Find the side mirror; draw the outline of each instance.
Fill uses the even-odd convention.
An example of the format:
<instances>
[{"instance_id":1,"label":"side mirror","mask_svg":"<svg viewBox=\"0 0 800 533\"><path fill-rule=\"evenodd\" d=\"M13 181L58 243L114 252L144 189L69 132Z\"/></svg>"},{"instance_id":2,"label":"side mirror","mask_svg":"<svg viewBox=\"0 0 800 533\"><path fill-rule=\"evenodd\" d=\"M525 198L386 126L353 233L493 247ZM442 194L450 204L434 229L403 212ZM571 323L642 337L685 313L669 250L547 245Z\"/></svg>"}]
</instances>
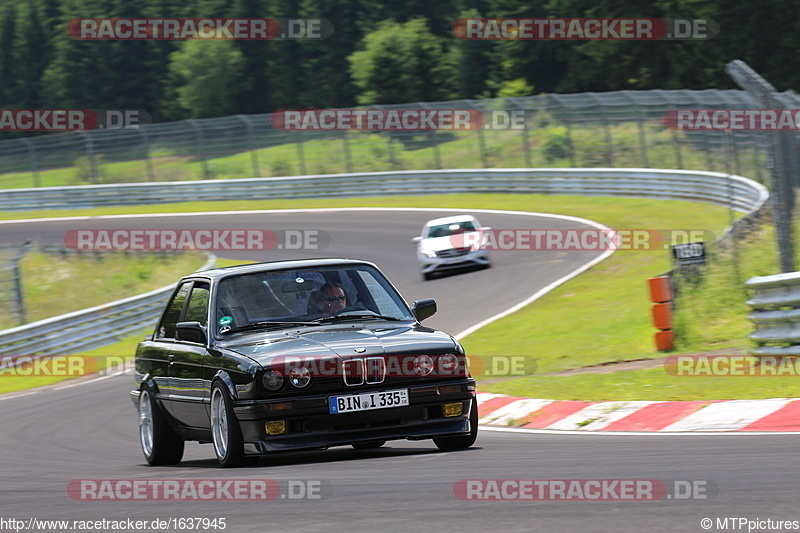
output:
<instances>
[{"instance_id":1,"label":"side mirror","mask_svg":"<svg viewBox=\"0 0 800 533\"><path fill-rule=\"evenodd\" d=\"M412 304L411 310L416 319L420 322L436 313L437 309L437 305L435 300L431 298L418 300Z\"/></svg>"},{"instance_id":2,"label":"side mirror","mask_svg":"<svg viewBox=\"0 0 800 533\"><path fill-rule=\"evenodd\" d=\"M176 324L176 339L179 340L193 342L201 344L206 344L207 342L205 329L198 321L191 321L189 322L180 322Z\"/></svg>"},{"instance_id":3,"label":"side mirror","mask_svg":"<svg viewBox=\"0 0 800 533\"><path fill-rule=\"evenodd\" d=\"M422 241L422 237L421 236L417 236L413 238L412 237L412 242L417 243L421 242Z\"/></svg>"}]
</instances>

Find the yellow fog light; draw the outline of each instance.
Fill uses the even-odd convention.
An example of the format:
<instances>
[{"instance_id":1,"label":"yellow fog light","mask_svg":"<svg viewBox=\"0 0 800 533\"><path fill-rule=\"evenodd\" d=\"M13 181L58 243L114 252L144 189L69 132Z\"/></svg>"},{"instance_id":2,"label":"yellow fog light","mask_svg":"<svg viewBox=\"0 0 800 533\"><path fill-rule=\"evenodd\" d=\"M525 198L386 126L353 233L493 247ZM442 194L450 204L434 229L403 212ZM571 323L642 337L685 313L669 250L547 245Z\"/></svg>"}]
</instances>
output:
<instances>
[{"instance_id":1,"label":"yellow fog light","mask_svg":"<svg viewBox=\"0 0 800 533\"><path fill-rule=\"evenodd\" d=\"M445 417L451 417L460 416L463 411L463 407L462 403L452 403L448 404L444 404L442 407L443 415Z\"/></svg>"},{"instance_id":2,"label":"yellow fog light","mask_svg":"<svg viewBox=\"0 0 800 533\"><path fill-rule=\"evenodd\" d=\"M265 423L265 426L267 435L278 435L283 434L288 432L286 421L282 420L276 421L269 421Z\"/></svg>"}]
</instances>

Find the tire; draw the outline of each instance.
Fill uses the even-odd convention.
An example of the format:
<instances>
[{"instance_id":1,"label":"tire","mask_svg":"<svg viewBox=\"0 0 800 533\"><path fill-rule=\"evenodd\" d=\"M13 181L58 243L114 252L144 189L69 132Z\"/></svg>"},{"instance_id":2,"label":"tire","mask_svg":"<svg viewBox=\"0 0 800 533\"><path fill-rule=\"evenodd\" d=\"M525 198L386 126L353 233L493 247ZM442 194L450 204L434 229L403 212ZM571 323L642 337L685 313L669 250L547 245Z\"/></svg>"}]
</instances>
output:
<instances>
[{"instance_id":1,"label":"tire","mask_svg":"<svg viewBox=\"0 0 800 533\"><path fill-rule=\"evenodd\" d=\"M427 273L423 272L423 280L425 281L429 281L434 278L432 273Z\"/></svg>"},{"instance_id":2,"label":"tire","mask_svg":"<svg viewBox=\"0 0 800 533\"><path fill-rule=\"evenodd\" d=\"M216 456L221 466L232 467L254 463L252 459L244 456L244 443L240 428L233 409L233 403L226 387L219 382L215 382L212 387L210 408L212 439Z\"/></svg>"},{"instance_id":3,"label":"tire","mask_svg":"<svg viewBox=\"0 0 800 533\"><path fill-rule=\"evenodd\" d=\"M155 466L176 464L181 461L184 451L184 442L169 426L164 415L156 402L153 393L147 388L141 388L139 399L139 428L140 444L144 455L148 463Z\"/></svg>"},{"instance_id":4,"label":"tire","mask_svg":"<svg viewBox=\"0 0 800 533\"><path fill-rule=\"evenodd\" d=\"M386 442L387 441L383 440L378 441L364 442L352 444L352 447L357 450L372 449L382 447Z\"/></svg>"},{"instance_id":5,"label":"tire","mask_svg":"<svg viewBox=\"0 0 800 533\"><path fill-rule=\"evenodd\" d=\"M473 399L469 418L470 424L470 433L462 436L446 437L439 437L433 439L435 445L442 451L453 451L466 449L471 447L476 441L478 430L478 416L477 401Z\"/></svg>"}]
</instances>

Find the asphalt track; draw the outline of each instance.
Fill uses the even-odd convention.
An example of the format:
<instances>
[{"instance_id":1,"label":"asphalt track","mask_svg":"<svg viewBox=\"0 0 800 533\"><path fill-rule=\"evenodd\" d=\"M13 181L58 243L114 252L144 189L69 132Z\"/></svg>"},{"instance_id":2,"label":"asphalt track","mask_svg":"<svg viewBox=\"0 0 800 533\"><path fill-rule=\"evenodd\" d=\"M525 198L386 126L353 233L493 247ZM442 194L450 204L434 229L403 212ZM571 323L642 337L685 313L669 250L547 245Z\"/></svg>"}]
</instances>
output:
<instances>
[{"instance_id":1,"label":"asphalt track","mask_svg":"<svg viewBox=\"0 0 800 533\"><path fill-rule=\"evenodd\" d=\"M396 442L377 450L360 451L344 448L263 457L257 466L238 469L219 468L209 445L189 444L183 462L179 466L155 468L145 465L137 440L136 413L127 395L132 376L120 375L0 398L0 448L3 456L0 478L0 519L145 520L191 517L226 518L227 531L346 531L350 532L467 531L717 531L716 518L800 520L797 504L798 487L797 436L727 435L710 436L664 435L575 435L482 431L474 449L442 454L430 442ZM495 252L493 269L459 274L425 283L420 279L410 239L432 213L352 212L242 215L156 219L95 219L72 223L56 222L25 223L0 226L0 244L16 244L29 239L45 244L56 244L68 228L214 227L322 228L330 234L331 245L317 255L356 257L376 261L409 300L432 296L440 302L440 312L429 323L453 333L494 315L568 273L597 254L566 254L558 252ZM278 481L320 481L326 488L321 499L254 501L76 501L66 492L70 481L83 479L182 480L268 479ZM454 495L454 484L467 479L643 480L700 482L711 488L707 499L642 501L463 501ZM480 220L496 228L575 227L573 222L485 213ZM268 254L239 253L242 259L273 259L307 255L303 252L276 252ZM712 518L711 529L701 528L702 518ZM748 530L746 525L727 529Z\"/></svg>"}]
</instances>

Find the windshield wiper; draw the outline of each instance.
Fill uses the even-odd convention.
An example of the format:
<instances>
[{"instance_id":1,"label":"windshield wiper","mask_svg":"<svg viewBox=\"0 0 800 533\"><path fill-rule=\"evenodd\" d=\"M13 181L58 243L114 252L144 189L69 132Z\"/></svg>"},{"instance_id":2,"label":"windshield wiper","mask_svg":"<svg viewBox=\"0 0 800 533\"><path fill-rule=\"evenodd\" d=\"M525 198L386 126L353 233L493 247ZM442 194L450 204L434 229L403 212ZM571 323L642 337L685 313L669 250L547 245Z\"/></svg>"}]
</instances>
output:
<instances>
[{"instance_id":1,"label":"windshield wiper","mask_svg":"<svg viewBox=\"0 0 800 533\"><path fill-rule=\"evenodd\" d=\"M317 323L322 323L338 321L349 319L363 320L364 319L376 319L392 321L404 321L409 319L398 318L391 316L372 314L344 314L342 315L338 315L322 318L316 320Z\"/></svg>"},{"instance_id":2,"label":"windshield wiper","mask_svg":"<svg viewBox=\"0 0 800 533\"><path fill-rule=\"evenodd\" d=\"M222 333L226 334L256 329L279 328L298 325L299 326L315 326L319 324L316 322L292 321L261 321L263 322L258 322L235 327Z\"/></svg>"}]
</instances>

